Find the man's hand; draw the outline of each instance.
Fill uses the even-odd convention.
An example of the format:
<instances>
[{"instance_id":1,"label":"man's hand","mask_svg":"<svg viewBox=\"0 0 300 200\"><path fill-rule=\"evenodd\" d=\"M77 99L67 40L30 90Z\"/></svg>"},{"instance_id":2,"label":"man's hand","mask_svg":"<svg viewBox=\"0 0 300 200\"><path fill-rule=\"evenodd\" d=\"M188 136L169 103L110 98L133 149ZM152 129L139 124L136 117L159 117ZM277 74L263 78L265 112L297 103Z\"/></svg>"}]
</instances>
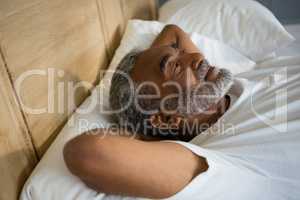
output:
<instances>
[{"instance_id":1,"label":"man's hand","mask_svg":"<svg viewBox=\"0 0 300 200\"><path fill-rule=\"evenodd\" d=\"M151 47L165 46L170 45L176 45L176 47L180 49L189 53L191 53L200 52L200 51L191 40L188 34L186 33L180 28L176 25L170 24L171 25L166 25L159 35L157 37L153 43L152 43Z\"/></svg>"}]
</instances>

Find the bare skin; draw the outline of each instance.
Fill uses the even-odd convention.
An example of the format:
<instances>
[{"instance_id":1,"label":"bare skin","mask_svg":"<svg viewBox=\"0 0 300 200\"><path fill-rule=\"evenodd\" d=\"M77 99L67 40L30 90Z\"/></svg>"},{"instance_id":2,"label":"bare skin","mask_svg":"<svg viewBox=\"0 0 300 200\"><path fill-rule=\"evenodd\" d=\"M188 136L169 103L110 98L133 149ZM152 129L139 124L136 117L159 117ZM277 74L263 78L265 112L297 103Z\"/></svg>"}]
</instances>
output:
<instances>
[{"instance_id":1,"label":"bare skin","mask_svg":"<svg viewBox=\"0 0 300 200\"><path fill-rule=\"evenodd\" d=\"M67 166L72 173L77 176L90 187L96 190L104 193L149 198L164 198L172 196L181 190L196 176L208 170L209 166L204 158L195 154L180 144L169 142L164 142L154 138L149 140L140 136L133 137L116 135L112 132L106 132L102 129L98 129L91 132L94 134L83 134L73 139L66 144L64 150L64 158ZM161 92L163 96L173 92L173 88L165 88L161 85L166 81L171 79L175 80L184 87L191 87L199 81L193 76L193 71L204 58L204 57L190 39L188 35L175 25L167 25L155 40L150 48L139 55L135 66L130 76L137 82L148 81L152 81L159 85ZM211 107L212 112L210 114L194 116L186 119L191 121L206 122L212 124L226 111L222 108L228 108L228 101L224 98L217 104ZM169 116L166 122L164 113L159 113L152 116L152 125L155 127L160 127L167 123L181 121L183 117L177 115ZM172 69L172 65L176 67L176 63L167 67L162 71L160 68L161 60L166 55L170 56L168 63L175 61L179 63L178 73L190 73L188 80L182 76L177 76ZM217 77L218 70L214 69L207 74L207 80L213 80Z\"/></svg>"},{"instance_id":2,"label":"bare skin","mask_svg":"<svg viewBox=\"0 0 300 200\"><path fill-rule=\"evenodd\" d=\"M68 142L64 149L64 157L67 165L71 172L77 176L90 187L98 191L111 194L151 198L165 198L175 194L185 186L197 175L207 170L208 166L205 159L194 154L191 151L176 143L155 141L151 142L124 136L111 136L107 135L103 137L103 130L97 129L98 135L93 134L91 135L84 134Z\"/></svg>"}]
</instances>

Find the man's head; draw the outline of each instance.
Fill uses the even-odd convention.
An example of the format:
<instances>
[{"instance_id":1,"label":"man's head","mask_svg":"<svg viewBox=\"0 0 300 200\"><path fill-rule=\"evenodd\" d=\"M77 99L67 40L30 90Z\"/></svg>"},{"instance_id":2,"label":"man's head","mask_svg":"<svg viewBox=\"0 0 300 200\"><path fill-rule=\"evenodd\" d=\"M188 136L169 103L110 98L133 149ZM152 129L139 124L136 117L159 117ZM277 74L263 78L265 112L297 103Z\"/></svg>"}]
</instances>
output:
<instances>
[{"instance_id":1,"label":"man's head","mask_svg":"<svg viewBox=\"0 0 300 200\"><path fill-rule=\"evenodd\" d=\"M183 125L189 125L192 123L204 124L202 123L213 123L219 115L223 113L228 104L224 97L232 85L233 79L232 74L228 71L224 69L219 69L209 65L201 53L188 53L178 49L174 45L151 48L141 52L131 53L126 56L121 62L118 69L129 76L125 77L118 72L113 76L110 97L111 107L115 110L124 109L116 114L120 122L133 127L137 131L144 132L150 129L172 129L182 130Z\"/></svg>"}]
</instances>

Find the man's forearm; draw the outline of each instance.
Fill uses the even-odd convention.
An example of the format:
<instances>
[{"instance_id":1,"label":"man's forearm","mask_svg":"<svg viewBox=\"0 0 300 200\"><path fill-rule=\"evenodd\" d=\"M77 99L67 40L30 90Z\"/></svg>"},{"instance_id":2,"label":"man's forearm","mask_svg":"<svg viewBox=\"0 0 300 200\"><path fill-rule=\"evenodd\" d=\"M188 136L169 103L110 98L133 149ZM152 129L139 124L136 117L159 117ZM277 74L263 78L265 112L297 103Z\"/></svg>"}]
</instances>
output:
<instances>
[{"instance_id":1,"label":"man's forearm","mask_svg":"<svg viewBox=\"0 0 300 200\"><path fill-rule=\"evenodd\" d=\"M187 52L199 52L199 50L194 44L191 40L188 34L186 33L179 27L177 25L169 24L170 25L166 25L159 35L157 37L153 43L151 47L169 45L175 44L179 47L178 48L183 50Z\"/></svg>"}]
</instances>

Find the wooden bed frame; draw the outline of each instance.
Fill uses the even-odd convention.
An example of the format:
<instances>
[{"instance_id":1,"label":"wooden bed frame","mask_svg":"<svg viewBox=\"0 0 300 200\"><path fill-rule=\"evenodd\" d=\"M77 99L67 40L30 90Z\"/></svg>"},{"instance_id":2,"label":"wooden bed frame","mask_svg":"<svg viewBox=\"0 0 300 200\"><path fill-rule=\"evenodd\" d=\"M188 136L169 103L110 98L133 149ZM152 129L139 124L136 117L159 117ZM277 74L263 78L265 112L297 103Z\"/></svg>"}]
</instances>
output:
<instances>
[{"instance_id":1,"label":"wooden bed frame","mask_svg":"<svg viewBox=\"0 0 300 200\"><path fill-rule=\"evenodd\" d=\"M155 0L2 0L0 4L0 142L0 200L10 200L17 199L24 182L74 110L89 94L87 87L78 89L75 95L69 94L67 88L67 82L76 84L81 81L91 82L91 87L98 83L101 77L98 72L106 68L118 46L128 20L133 18L144 19L156 19L157 11L157 4ZM70 104L67 100L69 96L75 96L75 105ZM31 112L28 108L33 108L35 113ZM53 79L49 80L49 75L52 75ZM55 90L49 89L50 85ZM59 95L62 90L64 95ZM52 103L50 107L48 102Z\"/></svg>"}]
</instances>

